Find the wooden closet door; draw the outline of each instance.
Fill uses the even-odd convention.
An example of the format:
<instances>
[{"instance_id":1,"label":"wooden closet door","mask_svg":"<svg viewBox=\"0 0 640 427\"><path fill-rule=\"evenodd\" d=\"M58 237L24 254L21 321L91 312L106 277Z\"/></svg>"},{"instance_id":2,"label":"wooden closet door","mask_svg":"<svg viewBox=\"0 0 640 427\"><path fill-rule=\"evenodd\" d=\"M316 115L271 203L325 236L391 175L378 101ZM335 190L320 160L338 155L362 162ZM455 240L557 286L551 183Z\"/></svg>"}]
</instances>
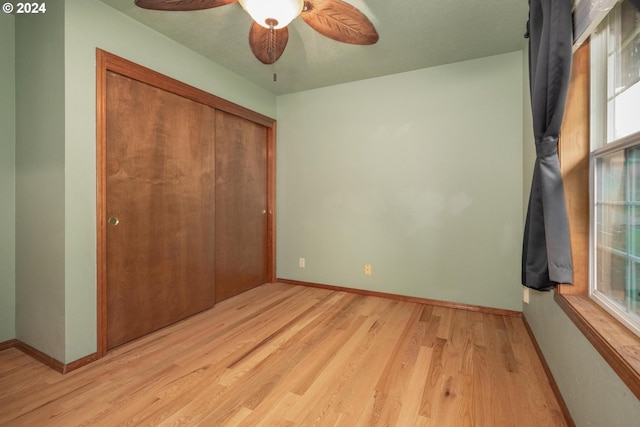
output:
<instances>
[{"instance_id":1,"label":"wooden closet door","mask_svg":"<svg viewBox=\"0 0 640 427\"><path fill-rule=\"evenodd\" d=\"M215 112L212 108L147 84L108 71L106 87L106 215L109 220L106 233L107 305L107 349L112 348L213 306L214 302L214 202L215 162L214 158Z\"/></svg>"},{"instance_id":2,"label":"wooden closet door","mask_svg":"<svg viewBox=\"0 0 640 427\"><path fill-rule=\"evenodd\" d=\"M216 117L216 278L215 295L218 302L269 281L268 275L267 180L267 128L251 121L217 110Z\"/></svg>"}]
</instances>

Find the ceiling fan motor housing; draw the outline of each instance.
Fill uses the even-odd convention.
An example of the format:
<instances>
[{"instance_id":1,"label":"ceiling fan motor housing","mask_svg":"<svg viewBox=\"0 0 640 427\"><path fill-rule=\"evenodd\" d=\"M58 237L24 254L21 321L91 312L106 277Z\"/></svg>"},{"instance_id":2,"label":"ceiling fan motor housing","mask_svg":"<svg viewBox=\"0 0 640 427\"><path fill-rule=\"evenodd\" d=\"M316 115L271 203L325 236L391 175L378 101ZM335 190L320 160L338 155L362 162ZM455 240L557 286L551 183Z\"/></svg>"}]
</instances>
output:
<instances>
[{"instance_id":1,"label":"ceiling fan motor housing","mask_svg":"<svg viewBox=\"0 0 640 427\"><path fill-rule=\"evenodd\" d=\"M252 18L257 23L265 28L276 29L284 28L301 13L304 5L304 0L272 0L268 1L262 0L239 0L239 2Z\"/></svg>"}]
</instances>

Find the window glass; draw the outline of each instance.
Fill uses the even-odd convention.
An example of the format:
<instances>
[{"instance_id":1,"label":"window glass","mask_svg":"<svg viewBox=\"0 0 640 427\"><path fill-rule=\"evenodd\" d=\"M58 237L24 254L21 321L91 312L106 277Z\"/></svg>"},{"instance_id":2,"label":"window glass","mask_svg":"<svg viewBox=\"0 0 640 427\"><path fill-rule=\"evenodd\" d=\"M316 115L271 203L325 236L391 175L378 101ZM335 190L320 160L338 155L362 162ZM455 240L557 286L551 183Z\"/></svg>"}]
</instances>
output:
<instances>
[{"instance_id":1,"label":"window glass","mask_svg":"<svg viewBox=\"0 0 640 427\"><path fill-rule=\"evenodd\" d=\"M597 267L596 290L633 318L640 320L640 175L640 145L628 148L610 153L597 159L598 190L596 196L596 236L597 248L596 253Z\"/></svg>"},{"instance_id":2,"label":"window glass","mask_svg":"<svg viewBox=\"0 0 640 427\"><path fill-rule=\"evenodd\" d=\"M631 2L625 1L609 15L608 22L607 65L608 71L608 142L612 142L636 132L640 131L640 121L638 117L640 110L640 14Z\"/></svg>"}]
</instances>

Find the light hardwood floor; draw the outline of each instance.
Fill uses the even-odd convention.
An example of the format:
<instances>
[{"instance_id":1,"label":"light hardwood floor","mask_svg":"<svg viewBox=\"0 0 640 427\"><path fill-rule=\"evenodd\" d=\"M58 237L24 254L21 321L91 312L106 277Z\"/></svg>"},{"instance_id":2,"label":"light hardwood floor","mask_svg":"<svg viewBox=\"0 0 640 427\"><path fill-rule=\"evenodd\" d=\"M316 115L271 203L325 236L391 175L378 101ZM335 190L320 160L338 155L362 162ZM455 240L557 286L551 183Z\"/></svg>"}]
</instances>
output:
<instances>
[{"instance_id":1,"label":"light hardwood floor","mask_svg":"<svg viewBox=\"0 0 640 427\"><path fill-rule=\"evenodd\" d=\"M13 348L0 352L0 425L21 426L111 426L134 425L276 426L559 426L566 425L522 319L307 287L275 283L264 285L218 304L210 310L118 348L99 361L62 376Z\"/></svg>"}]
</instances>

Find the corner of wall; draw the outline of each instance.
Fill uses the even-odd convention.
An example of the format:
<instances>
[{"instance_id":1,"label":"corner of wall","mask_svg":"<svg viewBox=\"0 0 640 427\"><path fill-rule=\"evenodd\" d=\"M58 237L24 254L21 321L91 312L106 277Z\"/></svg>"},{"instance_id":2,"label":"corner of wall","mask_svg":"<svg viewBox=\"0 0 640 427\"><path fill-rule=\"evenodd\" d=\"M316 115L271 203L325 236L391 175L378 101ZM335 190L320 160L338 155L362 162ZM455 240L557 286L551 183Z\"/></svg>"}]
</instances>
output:
<instances>
[{"instance_id":1,"label":"corner of wall","mask_svg":"<svg viewBox=\"0 0 640 427\"><path fill-rule=\"evenodd\" d=\"M65 249L64 232L65 228L64 187L65 170L64 95L64 2L48 2L46 14L20 15L15 17L15 116L16 120L15 177L16 215L15 236L15 334L17 339L59 361L65 361L65 274L64 265Z\"/></svg>"},{"instance_id":2,"label":"corner of wall","mask_svg":"<svg viewBox=\"0 0 640 427\"><path fill-rule=\"evenodd\" d=\"M0 227L3 231L3 237L0 241L0 342L8 341L15 338L15 173L15 52L15 19L13 15L3 13L0 17L0 77L0 136L0 201Z\"/></svg>"},{"instance_id":3,"label":"corner of wall","mask_svg":"<svg viewBox=\"0 0 640 427\"><path fill-rule=\"evenodd\" d=\"M278 243L278 277L295 280L515 310L521 310L518 249L521 245L522 189L522 53L515 52L286 95L277 97L278 137ZM368 102L372 92L395 108L389 109ZM501 206L502 217L498 221L489 206ZM493 244L492 249L465 244L471 241ZM364 276L363 265L371 262L373 274ZM303 118L322 115L323 120L311 123ZM307 263L304 270L297 265L299 257L306 257ZM501 99L488 108L484 99ZM470 180L468 171L478 171ZM460 259L465 259L464 268L460 268Z\"/></svg>"}]
</instances>

